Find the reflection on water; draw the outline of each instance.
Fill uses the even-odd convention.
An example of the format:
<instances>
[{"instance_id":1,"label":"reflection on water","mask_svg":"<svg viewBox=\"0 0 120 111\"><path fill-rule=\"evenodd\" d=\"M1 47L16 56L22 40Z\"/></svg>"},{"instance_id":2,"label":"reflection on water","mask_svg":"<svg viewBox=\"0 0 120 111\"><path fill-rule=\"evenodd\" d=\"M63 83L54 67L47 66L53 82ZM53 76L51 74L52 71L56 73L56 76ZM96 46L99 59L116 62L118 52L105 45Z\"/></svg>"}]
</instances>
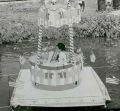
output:
<instances>
[{"instance_id":1,"label":"reflection on water","mask_svg":"<svg viewBox=\"0 0 120 111\"><path fill-rule=\"evenodd\" d=\"M106 75L113 75L118 78L120 79L120 73L119 75L120 69L120 52L119 47L120 49L120 43L116 44L119 46L115 47L107 47L105 46L103 41L101 40L90 40L84 39L86 40L76 40L75 43L75 47L76 45L82 48L85 58L85 65L89 65L93 67L107 87L111 97L113 101L112 102L108 104L108 108L119 108L120 106L120 85L118 85L106 84L105 81ZM12 46L1 47L0 61L0 74L4 75L15 74L17 75L18 74L20 69L19 62L19 55L24 55L27 60L31 54L37 51L37 43L36 41L34 42L26 42L21 44L17 44ZM91 63L90 60L90 56L91 52L90 47L92 47L95 55L96 57L96 61L95 63ZM2 79L1 81L0 79L1 84L7 84L7 79ZM29 63L28 60L25 64L24 68L29 68ZM4 94L5 97L8 93L4 92L6 88L7 87L2 88L2 90ZM0 98L0 105L1 107L1 102L4 98L1 100ZM1 85L0 88L1 90Z\"/></svg>"},{"instance_id":2,"label":"reflection on water","mask_svg":"<svg viewBox=\"0 0 120 111\"><path fill-rule=\"evenodd\" d=\"M119 53L119 49L115 48L111 47L113 48L110 48L106 49L106 53L105 57L106 55L106 60L110 65L115 66L118 64L119 58L118 56L120 52Z\"/></svg>"}]
</instances>

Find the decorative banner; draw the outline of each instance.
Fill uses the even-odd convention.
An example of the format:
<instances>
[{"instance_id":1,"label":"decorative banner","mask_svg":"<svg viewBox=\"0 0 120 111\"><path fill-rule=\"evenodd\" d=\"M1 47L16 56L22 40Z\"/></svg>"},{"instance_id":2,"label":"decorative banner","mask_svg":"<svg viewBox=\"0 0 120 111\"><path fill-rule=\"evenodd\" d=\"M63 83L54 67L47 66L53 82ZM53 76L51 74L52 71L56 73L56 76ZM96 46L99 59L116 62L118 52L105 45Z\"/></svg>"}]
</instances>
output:
<instances>
[{"instance_id":1,"label":"decorative banner","mask_svg":"<svg viewBox=\"0 0 120 111\"><path fill-rule=\"evenodd\" d=\"M43 69L38 68L41 69L37 72L39 72L39 76L40 84L43 84L44 80L44 78L45 72L44 74Z\"/></svg>"},{"instance_id":2,"label":"decorative banner","mask_svg":"<svg viewBox=\"0 0 120 111\"><path fill-rule=\"evenodd\" d=\"M55 71L56 77L56 85L60 85L60 81L59 70L57 71L58 70Z\"/></svg>"},{"instance_id":3,"label":"decorative banner","mask_svg":"<svg viewBox=\"0 0 120 111\"><path fill-rule=\"evenodd\" d=\"M73 71L72 73L72 68L69 68L68 70L68 74L70 74L66 77L68 77L68 84L74 82L72 81L72 77Z\"/></svg>"},{"instance_id":4,"label":"decorative banner","mask_svg":"<svg viewBox=\"0 0 120 111\"><path fill-rule=\"evenodd\" d=\"M70 70L66 69L66 76L65 80L66 84L68 84L69 78L69 71Z\"/></svg>"},{"instance_id":5,"label":"decorative banner","mask_svg":"<svg viewBox=\"0 0 120 111\"><path fill-rule=\"evenodd\" d=\"M52 71L51 72L51 76L50 74L51 78L51 84L52 86L56 86L56 75L57 75L54 70Z\"/></svg>"},{"instance_id":6,"label":"decorative banner","mask_svg":"<svg viewBox=\"0 0 120 111\"><path fill-rule=\"evenodd\" d=\"M38 78L38 74L39 76L38 71L38 66L36 64L34 71L34 80L35 84L39 82L37 80Z\"/></svg>"}]
</instances>

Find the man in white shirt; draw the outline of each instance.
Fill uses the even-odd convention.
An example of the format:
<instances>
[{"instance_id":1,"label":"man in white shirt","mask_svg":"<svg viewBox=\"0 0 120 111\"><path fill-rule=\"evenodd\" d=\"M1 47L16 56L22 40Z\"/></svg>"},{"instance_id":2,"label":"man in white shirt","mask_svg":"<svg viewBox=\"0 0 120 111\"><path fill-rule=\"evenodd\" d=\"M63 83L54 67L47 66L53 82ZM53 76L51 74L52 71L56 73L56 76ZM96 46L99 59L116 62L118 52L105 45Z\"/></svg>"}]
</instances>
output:
<instances>
[{"instance_id":1,"label":"man in white shirt","mask_svg":"<svg viewBox=\"0 0 120 111\"><path fill-rule=\"evenodd\" d=\"M85 5L85 0L82 0L82 10L84 13Z\"/></svg>"},{"instance_id":2,"label":"man in white shirt","mask_svg":"<svg viewBox=\"0 0 120 111\"><path fill-rule=\"evenodd\" d=\"M78 0L78 15L80 15L82 7L82 0Z\"/></svg>"},{"instance_id":3,"label":"man in white shirt","mask_svg":"<svg viewBox=\"0 0 120 111\"><path fill-rule=\"evenodd\" d=\"M78 0L79 7L82 8L82 0Z\"/></svg>"},{"instance_id":4,"label":"man in white shirt","mask_svg":"<svg viewBox=\"0 0 120 111\"><path fill-rule=\"evenodd\" d=\"M85 7L85 0L78 0L78 14L82 13L80 12L83 11L84 11Z\"/></svg>"},{"instance_id":5,"label":"man in white shirt","mask_svg":"<svg viewBox=\"0 0 120 111\"><path fill-rule=\"evenodd\" d=\"M78 4L81 5L82 5L82 0L78 0Z\"/></svg>"}]
</instances>

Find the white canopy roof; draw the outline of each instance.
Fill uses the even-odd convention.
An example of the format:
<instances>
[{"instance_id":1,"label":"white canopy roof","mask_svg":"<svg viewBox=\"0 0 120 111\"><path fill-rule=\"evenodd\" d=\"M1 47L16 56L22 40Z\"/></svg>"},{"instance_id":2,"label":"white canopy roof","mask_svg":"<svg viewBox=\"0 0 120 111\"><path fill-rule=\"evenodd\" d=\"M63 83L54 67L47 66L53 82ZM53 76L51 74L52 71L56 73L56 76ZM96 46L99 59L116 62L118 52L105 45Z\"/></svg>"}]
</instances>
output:
<instances>
[{"instance_id":1,"label":"white canopy roof","mask_svg":"<svg viewBox=\"0 0 120 111\"><path fill-rule=\"evenodd\" d=\"M74 23L79 23L81 19L81 16L82 15L78 14L78 4L77 0L70 2L65 1L61 0L45 0L45 4L40 7L39 12L39 25L42 25L46 27L50 26L59 27L63 25L72 25Z\"/></svg>"}]
</instances>

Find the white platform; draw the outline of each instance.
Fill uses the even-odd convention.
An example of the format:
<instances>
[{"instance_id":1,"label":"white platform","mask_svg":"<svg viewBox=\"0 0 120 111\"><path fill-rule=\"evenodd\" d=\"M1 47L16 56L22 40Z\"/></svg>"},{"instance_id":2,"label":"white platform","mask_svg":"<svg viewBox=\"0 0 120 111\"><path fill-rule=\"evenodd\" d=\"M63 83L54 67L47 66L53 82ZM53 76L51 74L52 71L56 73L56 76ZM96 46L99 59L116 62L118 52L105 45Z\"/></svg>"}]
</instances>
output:
<instances>
[{"instance_id":1,"label":"white platform","mask_svg":"<svg viewBox=\"0 0 120 111\"><path fill-rule=\"evenodd\" d=\"M55 107L63 107L82 106L100 106L105 105L107 100L109 101L111 100L109 96L108 92L105 86L96 73L91 67L85 67L81 73L80 78L81 76L81 82L79 86L75 88L67 90L61 91L49 91L37 89L32 85L31 80L30 70L21 70L18 78L17 81L21 83L21 86L15 88L11 99L11 105L14 106L18 106L16 105L23 106L36 106Z\"/></svg>"}]
</instances>

